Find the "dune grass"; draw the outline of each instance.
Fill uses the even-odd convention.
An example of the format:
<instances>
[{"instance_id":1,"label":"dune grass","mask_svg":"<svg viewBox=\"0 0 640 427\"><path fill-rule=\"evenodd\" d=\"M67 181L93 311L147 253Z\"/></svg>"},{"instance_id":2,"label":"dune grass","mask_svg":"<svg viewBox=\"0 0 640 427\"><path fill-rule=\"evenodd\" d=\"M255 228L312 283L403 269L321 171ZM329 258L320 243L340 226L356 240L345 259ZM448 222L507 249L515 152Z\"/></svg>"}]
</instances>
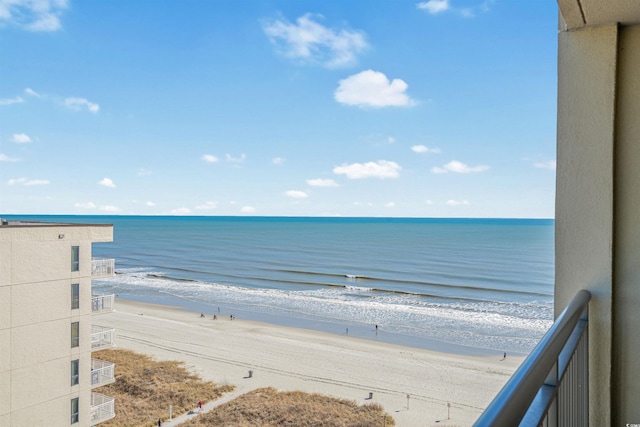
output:
<instances>
[{"instance_id":1,"label":"dune grass","mask_svg":"<svg viewBox=\"0 0 640 427\"><path fill-rule=\"evenodd\" d=\"M387 414L379 404L358 405L356 402L317 394L311 394L298 391L288 392L281 392L271 388L261 388L245 394L206 413L193 418L183 425L190 427L216 426L223 427L282 426L310 427L314 426L331 427L352 427L395 426L395 420Z\"/></svg>"},{"instance_id":2,"label":"dune grass","mask_svg":"<svg viewBox=\"0 0 640 427\"><path fill-rule=\"evenodd\" d=\"M182 362L172 361L155 361L149 356L122 349L110 349L92 353L91 357L115 363L116 382L99 388L95 391L115 398L116 418L100 424L101 427L155 426L159 418L169 420L169 406L173 406L173 418L194 409L199 401L207 402L213 400L234 389L232 385L217 385L211 382L206 382L188 370Z\"/></svg>"}]
</instances>

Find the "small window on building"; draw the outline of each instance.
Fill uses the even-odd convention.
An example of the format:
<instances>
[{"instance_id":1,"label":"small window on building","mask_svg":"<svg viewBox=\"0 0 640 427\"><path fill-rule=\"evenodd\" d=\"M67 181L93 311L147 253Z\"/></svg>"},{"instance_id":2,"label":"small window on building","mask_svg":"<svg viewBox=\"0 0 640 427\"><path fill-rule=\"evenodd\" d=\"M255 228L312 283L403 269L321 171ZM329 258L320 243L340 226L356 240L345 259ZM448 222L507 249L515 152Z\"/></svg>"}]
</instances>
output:
<instances>
[{"instance_id":1,"label":"small window on building","mask_svg":"<svg viewBox=\"0 0 640 427\"><path fill-rule=\"evenodd\" d=\"M74 272L79 271L79 246L72 246L71 249L71 271Z\"/></svg>"},{"instance_id":2,"label":"small window on building","mask_svg":"<svg viewBox=\"0 0 640 427\"><path fill-rule=\"evenodd\" d=\"M71 309L78 309L79 307L79 284L72 284L71 287Z\"/></svg>"},{"instance_id":3,"label":"small window on building","mask_svg":"<svg viewBox=\"0 0 640 427\"><path fill-rule=\"evenodd\" d=\"M73 386L79 384L79 360L76 359L71 361L71 385Z\"/></svg>"},{"instance_id":4,"label":"small window on building","mask_svg":"<svg viewBox=\"0 0 640 427\"><path fill-rule=\"evenodd\" d=\"M76 397L71 399L71 424L74 424L79 422L79 398Z\"/></svg>"},{"instance_id":5,"label":"small window on building","mask_svg":"<svg viewBox=\"0 0 640 427\"><path fill-rule=\"evenodd\" d=\"M78 347L79 345L79 322L73 322L71 325L71 347Z\"/></svg>"}]
</instances>

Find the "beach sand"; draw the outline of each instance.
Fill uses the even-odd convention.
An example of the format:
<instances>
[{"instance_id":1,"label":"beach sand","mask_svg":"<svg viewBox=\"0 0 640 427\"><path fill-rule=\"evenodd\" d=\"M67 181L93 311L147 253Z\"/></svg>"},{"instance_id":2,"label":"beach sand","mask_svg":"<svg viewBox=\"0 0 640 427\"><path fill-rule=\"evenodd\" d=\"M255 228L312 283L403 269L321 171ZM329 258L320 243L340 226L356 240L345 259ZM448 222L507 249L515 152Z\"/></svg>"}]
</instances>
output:
<instances>
[{"instance_id":1,"label":"beach sand","mask_svg":"<svg viewBox=\"0 0 640 427\"><path fill-rule=\"evenodd\" d=\"M239 393L270 386L282 390L299 390L319 393L352 400L362 404L371 402L380 404L395 419L398 426L471 426L523 360L523 357L509 356L503 361L501 353L486 357L468 356L436 352L352 337L274 325L223 316L214 321L209 313L205 317L173 307L117 299L115 312L93 316L93 324L116 328L116 346L151 355L158 360L176 360L184 362L204 379L220 384L228 383L236 386ZM374 325L371 336L375 337ZM249 370L254 372L249 379Z\"/></svg>"}]
</instances>

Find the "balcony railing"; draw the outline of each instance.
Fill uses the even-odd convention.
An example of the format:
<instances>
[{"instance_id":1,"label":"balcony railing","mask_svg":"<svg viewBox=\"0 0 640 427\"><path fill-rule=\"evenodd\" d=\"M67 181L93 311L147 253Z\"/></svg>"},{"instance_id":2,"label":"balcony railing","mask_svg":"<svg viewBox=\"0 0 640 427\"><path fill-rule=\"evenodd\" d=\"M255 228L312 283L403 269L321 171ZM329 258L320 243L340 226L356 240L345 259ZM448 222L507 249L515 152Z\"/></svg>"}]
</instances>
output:
<instances>
[{"instance_id":1,"label":"balcony railing","mask_svg":"<svg viewBox=\"0 0 640 427\"><path fill-rule=\"evenodd\" d=\"M115 275L115 259L92 258L91 263L91 274L93 278L102 277L110 277Z\"/></svg>"},{"instance_id":2,"label":"balcony railing","mask_svg":"<svg viewBox=\"0 0 640 427\"><path fill-rule=\"evenodd\" d=\"M115 417L114 402L114 398L97 393L91 392L91 407L90 411L91 419L91 424L94 425L106 421Z\"/></svg>"},{"instance_id":3,"label":"balcony railing","mask_svg":"<svg viewBox=\"0 0 640 427\"><path fill-rule=\"evenodd\" d=\"M98 359L91 359L91 387L97 387L109 384L115 382L114 367L115 367L114 363L100 360Z\"/></svg>"},{"instance_id":4,"label":"balcony railing","mask_svg":"<svg viewBox=\"0 0 640 427\"><path fill-rule=\"evenodd\" d=\"M91 343L92 351L94 351L105 348L112 347L115 345L115 329L101 327L96 325L92 325Z\"/></svg>"},{"instance_id":5,"label":"balcony railing","mask_svg":"<svg viewBox=\"0 0 640 427\"><path fill-rule=\"evenodd\" d=\"M493 426L562 426L569 425L584 426L588 425L588 396L588 305L591 295L587 290L580 290L560 315L554 324L476 422L474 426L480 427Z\"/></svg>"},{"instance_id":6,"label":"balcony railing","mask_svg":"<svg viewBox=\"0 0 640 427\"><path fill-rule=\"evenodd\" d=\"M107 295L92 296L92 313L99 313L103 312L114 311L115 294Z\"/></svg>"}]
</instances>

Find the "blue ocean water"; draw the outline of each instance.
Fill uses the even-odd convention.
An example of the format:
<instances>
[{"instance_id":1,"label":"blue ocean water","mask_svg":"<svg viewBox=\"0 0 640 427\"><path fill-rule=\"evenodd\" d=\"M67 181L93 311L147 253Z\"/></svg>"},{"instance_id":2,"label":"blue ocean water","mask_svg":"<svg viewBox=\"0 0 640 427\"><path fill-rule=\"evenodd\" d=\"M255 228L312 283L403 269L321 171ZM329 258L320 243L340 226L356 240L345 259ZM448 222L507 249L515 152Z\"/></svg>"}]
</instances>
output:
<instances>
[{"instance_id":1,"label":"blue ocean water","mask_svg":"<svg viewBox=\"0 0 640 427\"><path fill-rule=\"evenodd\" d=\"M554 265L553 220L484 219L220 217L64 216L19 218L73 222L114 224L114 242L93 244L93 256L115 258L117 276L104 280L94 280L94 291L137 300L184 306L192 311L236 317L346 334L383 341L450 351L528 353L552 324Z\"/></svg>"}]
</instances>

